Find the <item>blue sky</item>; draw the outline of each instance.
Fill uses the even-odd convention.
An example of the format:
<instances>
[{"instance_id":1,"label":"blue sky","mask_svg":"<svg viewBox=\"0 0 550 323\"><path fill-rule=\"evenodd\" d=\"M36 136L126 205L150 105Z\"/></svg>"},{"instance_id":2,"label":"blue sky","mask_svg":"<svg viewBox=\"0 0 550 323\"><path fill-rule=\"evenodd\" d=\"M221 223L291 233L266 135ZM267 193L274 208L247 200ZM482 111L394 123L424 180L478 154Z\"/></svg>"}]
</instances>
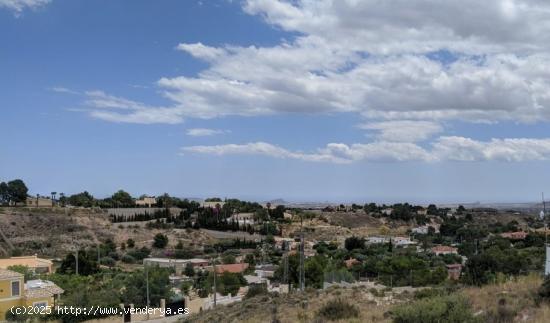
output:
<instances>
[{"instance_id":1,"label":"blue sky","mask_svg":"<svg viewBox=\"0 0 550 323\"><path fill-rule=\"evenodd\" d=\"M168 193L183 197L235 197L259 200L282 198L292 201L463 202L535 201L550 183L549 162L550 78L549 27L539 22L549 18L544 3L536 6L530 1L452 1L436 6L423 0L383 5L376 1L226 1L169 1L0 0L0 126L6 137L0 153L0 180L24 178L33 194L54 191L70 194L86 190L101 198L121 188L135 195ZM482 18L492 18L493 25L485 25ZM475 7L477 16L462 8Z\"/></svg>"}]
</instances>

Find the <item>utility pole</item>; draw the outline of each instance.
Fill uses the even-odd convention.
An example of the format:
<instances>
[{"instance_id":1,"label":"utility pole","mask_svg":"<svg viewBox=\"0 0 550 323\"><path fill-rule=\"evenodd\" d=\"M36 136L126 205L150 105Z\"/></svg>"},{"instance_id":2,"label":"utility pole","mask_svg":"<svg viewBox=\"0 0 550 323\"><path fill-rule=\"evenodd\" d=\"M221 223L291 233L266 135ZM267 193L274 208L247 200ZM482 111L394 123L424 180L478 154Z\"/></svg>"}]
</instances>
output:
<instances>
[{"instance_id":1,"label":"utility pole","mask_svg":"<svg viewBox=\"0 0 550 323\"><path fill-rule=\"evenodd\" d=\"M100 258L100 247L98 243L97 245L97 259L98 265L99 267L101 263Z\"/></svg>"},{"instance_id":2,"label":"utility pole","mask_svg":"<svg viewBox=\"0 0 550 323\"><path fill-rule=\"evenodd\" d=\"M146 293L147 317L148 321L149 319L149 312L148 308L150 307L150 303L149 288L148 268L148 266L149 265L145 264L146 283Z\"/></svg>"},{"instance_id":3,"label":"utility pole","mask_svg":"<svg viewBox=\"0 0 550 323\"><path fill-rule=\"evenodd\" d=\"M286 251L283 257L284 265L283 282L285 284L287 284L289 290L290 290L290 286L288 276L288 255Z\"/></svg>"},{"instance_id":4,"label":"utility pole","mask_svg":"<svg viewBox=\"0 0 550 323\"><path fill-rule=\"evenodd\" d=\"M548 244L547 226L546 215L545 201L544 196L544 192L542 192L542 201L543 207L542 220L544 221L545 233L545 243Z\"/></svg>"},{"instance_id":5,"label":"utility pole","mask_svg":"<svg viewBox=\"0 0 550 323\"><path fill-rule=\"evenodd\" d=\"M79 275L78 257L78 248L76 249L75 264L75 271L76 275Z\"/></svg>"},{"instance_id":6,"label":"utility pole","mask_svg":"<svg viewBox=\"0 0 550 323\"><path fill-rule=\"evenodd\" d=\"M216 269L216 264L215 262L218 256L218 253L216 248L216 257L213 262L213 275L214 299L214 308L216 307L217 303L217 289L216 278L217 274Z\"/></svg>"},{"instance_id":7,"label":"utility pole","mask_svg":"<svg viewBox=\"0 0 550 323\"><path fill-rule=\"evenodd\" d=\"M304 291L305 283L304 260L304 244L303 223L303 217L301 213L300 216L301 223L300 230L300 278L300 289L302 292Z\"/></svg>"}]
</instances>

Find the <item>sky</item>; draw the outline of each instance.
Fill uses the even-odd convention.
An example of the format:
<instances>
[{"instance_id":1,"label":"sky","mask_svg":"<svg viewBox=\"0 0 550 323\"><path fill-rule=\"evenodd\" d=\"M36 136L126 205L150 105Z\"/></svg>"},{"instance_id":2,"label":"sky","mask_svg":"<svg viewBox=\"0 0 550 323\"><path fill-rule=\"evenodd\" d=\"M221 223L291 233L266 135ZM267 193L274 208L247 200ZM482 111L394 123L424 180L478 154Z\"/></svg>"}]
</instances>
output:
<instances>
[{"instance_id":1,"label":"sky","mask_svg":"<svg viewBox=\"0 0 550 323\"><path fill-rule=\"evenodd\" d=\"M290 0L161 0L0 0L0 128L5 136L0 151L0 180L24 179L31 194L91 192L95 197L106 197L121 188L135 195L168 193L181 197L233 197L260 201L281 198L288 201L452 203L538 201L541 192L550 190L550 3L545 0L392 0Z\"/></svg>"}]
</instances>

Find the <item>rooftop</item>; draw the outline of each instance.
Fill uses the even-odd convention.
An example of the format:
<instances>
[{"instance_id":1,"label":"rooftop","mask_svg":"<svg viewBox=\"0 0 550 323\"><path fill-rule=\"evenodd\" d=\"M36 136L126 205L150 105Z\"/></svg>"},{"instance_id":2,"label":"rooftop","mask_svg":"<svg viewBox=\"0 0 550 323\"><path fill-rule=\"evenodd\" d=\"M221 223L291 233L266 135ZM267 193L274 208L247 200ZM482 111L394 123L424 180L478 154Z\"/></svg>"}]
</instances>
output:
<instances>
[{"instance_id":1,"label":"rooftop","mask_svg":"<svg viewBox=\"0 0 550 323\"><path fill-rule=\"evenodd\" d=\"M36 254L31 256L25 256L15 257L0 259L0 268L6 269L6 268L11 266L18 265L26 266L30 268L45 267L49 267L53 265L52 261L46 259L38 258Z\"/></svg>"},{"instance_id":2,"label":"rooftop","mask_svg":"<svg viewBox=\"0 0 550 323\"><path fill-rule=\"evenodd\" d=\"M230 264L216 265L216 272L219 273L227 272L234 273L241 273L243 272L248 268L249 264L247 263L240 263L236 264Z\"/></svg>"},{"instance_id":3,"label":"rooftop","mask_svg":"<svg viewBox=\"0 0 550 323\"><path fill-rule=\"evenodd\" d=\"M24 277L23 276L23 275L14 271L9 270L0 268L0 279L20 278Z\"/></svg>"}]
</instances>

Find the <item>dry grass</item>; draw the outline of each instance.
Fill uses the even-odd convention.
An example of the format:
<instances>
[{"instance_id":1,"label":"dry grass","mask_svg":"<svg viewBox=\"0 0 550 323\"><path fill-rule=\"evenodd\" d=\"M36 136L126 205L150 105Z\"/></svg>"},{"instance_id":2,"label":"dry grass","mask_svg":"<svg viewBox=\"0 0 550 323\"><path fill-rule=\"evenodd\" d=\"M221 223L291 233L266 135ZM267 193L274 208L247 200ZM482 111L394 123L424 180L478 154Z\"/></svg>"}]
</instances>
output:
<instances>
[{"instance_id":1,"label":"dry grass","mask_svg":"<svg viewBox=\"0 0 550 323\"><path fill-rule=\"evenodd\" d=\"M319 322L317 315L318 310L331 299L340 298L356 306L360 311L359 317L345 320L345 322L390 322L390 318L385 315L392 305L399 300L385 301L380 300L378 305L373 299L372 295L363 289L350 289L332 288L325 291L309 291L304 294L295 293L287 295L269 295L259 296L226 306L221 306L214 310L208 311L189 317L188 321L193 322L255 322L272 322L275 317L282 323L305 322Z\"/></svg>"},{"instance_id":2,"label":"dry grass","mask_svg":"<svg viewBox=\"0 0 550 323\"><path fill-rule=\"evenodd\" d=\"M3 208L0 212L0 226L12 244L26 254L37 254L47 257L62 257L75 246L82 248L95 247L98 243L111 239L119 246L129 238L133 239L136 243L136 247L151 246L154 235L161 232L168 236L170 246L175 246L180 240L185 247L193 248L208 244L212 244L215 240L202 231L173 229L162 230L156 229L148 229L142 226L127 226L116 223L111 223L108 216L104 212L88 209L70 209L52 208L48 209L38 208ZM0 241L0 247L4 246L4 242Z\"/></svg>"},{"instance_id":3,"label":"dry grass","mask_svg":"<svg viewBox=\"0 0 550 323\"><path fill-rule=\"evenodd\" d=\"M462 292L472 302L473 312L493 318L497 317L499 312L506 311L512 315L514 322L550 322L550 305L546 304L536 305L536 294L543 281L540 275L534 274L521 277L501 283L484 286L480 288L472 287L464 289Z\"/></svg>"}]
</instances>

